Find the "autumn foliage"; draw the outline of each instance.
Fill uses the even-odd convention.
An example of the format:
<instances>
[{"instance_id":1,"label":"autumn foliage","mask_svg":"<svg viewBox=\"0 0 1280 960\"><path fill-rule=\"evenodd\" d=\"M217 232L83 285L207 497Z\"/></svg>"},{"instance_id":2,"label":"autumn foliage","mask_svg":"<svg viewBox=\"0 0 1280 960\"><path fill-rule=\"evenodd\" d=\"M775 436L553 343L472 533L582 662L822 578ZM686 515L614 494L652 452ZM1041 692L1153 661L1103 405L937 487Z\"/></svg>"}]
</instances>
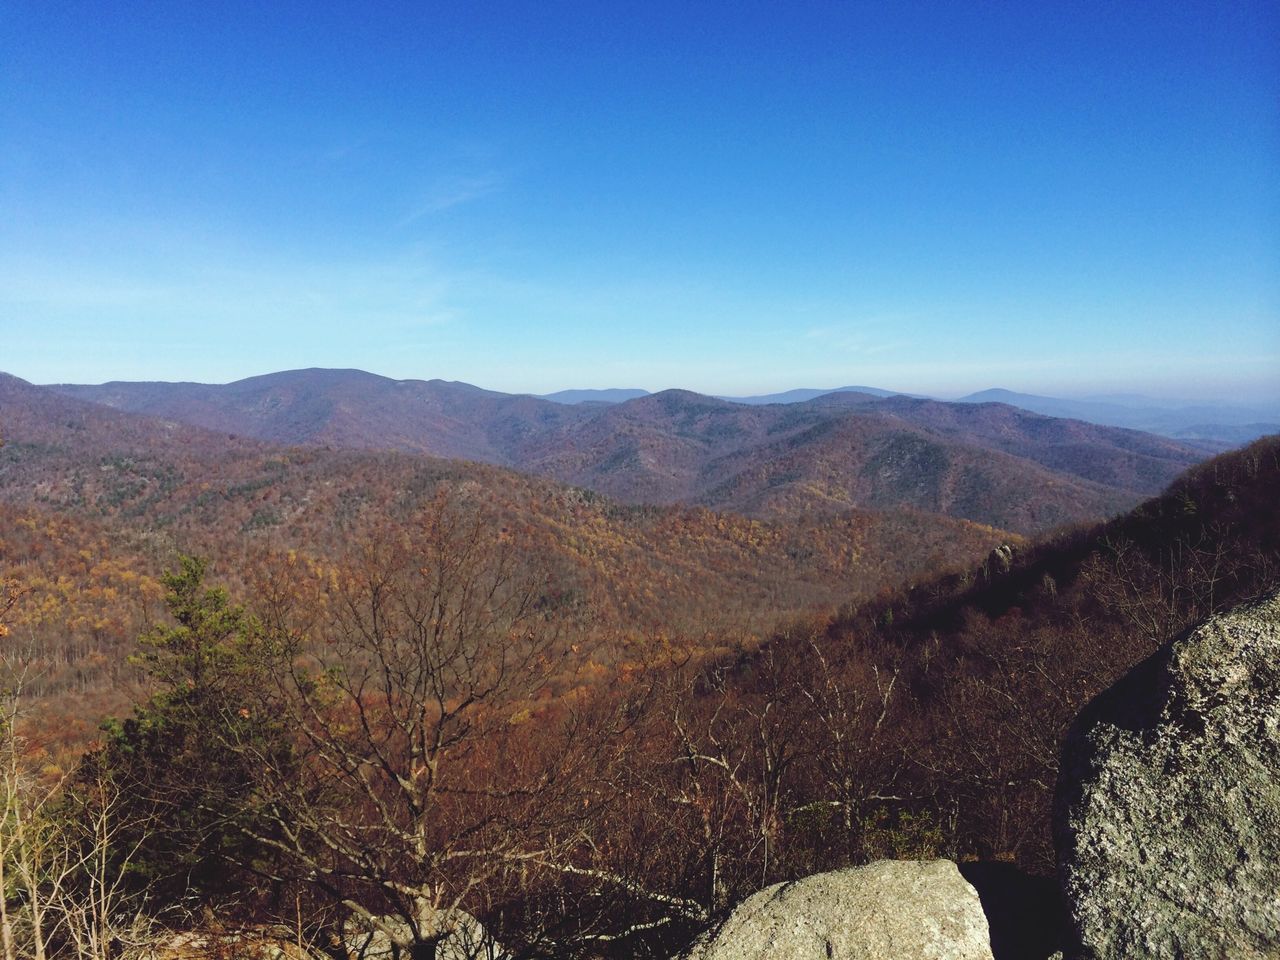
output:
<instances>
[{"instance_id":1,"label":"autumn foliage","mask_svg":"<svg viewBox=\"0 0 1280 960\"><path fill-rule=\"evenodd\" d=\"M886 856L1000 860L1043 875L1054 867L1047 820L1061 738L1078 709L1132 665L1201 616L1274 587L1280 578L1280 441L1270 439L1204 464L1128 515L1032 543L906 510L777 524L695 509L622 507L591 494L486 468L385 455L233 449L219 463L194 457L114 502L103 478L145 468L113 462L78 480L83 511L32 502L0 508L5 584L0 603L10 687L24 702L6 724L14 782L55 800L35 811L48 824L91 824L78 849L95 852L59 880L64 905L105 876L132 917L178 929L287 930L311 951L344 958L354 937L380 935L421 956L468 914L520 956L668 956L762 884ZM66 922L48 926L48 956L82 956Z\"/></svg>"}]
</instances>

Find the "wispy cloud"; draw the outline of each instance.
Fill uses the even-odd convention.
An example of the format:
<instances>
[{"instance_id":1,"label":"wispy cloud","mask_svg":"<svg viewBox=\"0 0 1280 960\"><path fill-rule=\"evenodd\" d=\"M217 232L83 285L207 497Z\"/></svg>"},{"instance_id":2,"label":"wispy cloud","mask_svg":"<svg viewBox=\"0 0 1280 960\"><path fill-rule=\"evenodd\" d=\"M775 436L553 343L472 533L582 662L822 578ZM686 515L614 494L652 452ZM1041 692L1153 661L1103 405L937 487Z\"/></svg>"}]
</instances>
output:
<instances>
[{"instance_id":1,"label":"wispy cloud","mask_svg":"<svg viewBox=\"0 0 1280 960\"><path fill-rule=\"evenodd\" d=\"M439 178L431 187L424 198L399 222L398 226L404 227L431 215L487 197L501 190L507 179L499 173L489 172L475 175L457 175Z\"/></svg>"}]
</instances>

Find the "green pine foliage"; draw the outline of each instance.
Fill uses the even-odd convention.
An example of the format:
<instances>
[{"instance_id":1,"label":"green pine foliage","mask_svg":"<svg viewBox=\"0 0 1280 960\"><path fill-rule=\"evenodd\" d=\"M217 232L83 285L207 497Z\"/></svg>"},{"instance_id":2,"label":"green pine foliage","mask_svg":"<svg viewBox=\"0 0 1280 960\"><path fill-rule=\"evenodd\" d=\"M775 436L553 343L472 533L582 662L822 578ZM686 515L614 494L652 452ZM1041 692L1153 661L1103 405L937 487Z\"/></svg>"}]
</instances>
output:
<instances>
[{"instance_id":1,"label":"green pine foliage","mask_svg":"<svg viewBox=\"0 0 1280 960\"><path fill-rule=\"evenodd\" d=\"M246 826L255 816L254 760L265 752L285 750L280 732L262 708L268 652L260 626L242 607L231 603L224 589L205 587L206 562L183 556L178 570L162 577L174 625L154 627L141 638L143 651L136 659L156 685L156 691L127 718L104 723L102 744L85 758L77 784L111 782L124 802L117 809L116 855L127 860L137 888L162 905L186 905L243 899L262 854L247 837ZM72 788L67 799L68 812L94 802L94 791Z\"/></svg>"}]
</instances>

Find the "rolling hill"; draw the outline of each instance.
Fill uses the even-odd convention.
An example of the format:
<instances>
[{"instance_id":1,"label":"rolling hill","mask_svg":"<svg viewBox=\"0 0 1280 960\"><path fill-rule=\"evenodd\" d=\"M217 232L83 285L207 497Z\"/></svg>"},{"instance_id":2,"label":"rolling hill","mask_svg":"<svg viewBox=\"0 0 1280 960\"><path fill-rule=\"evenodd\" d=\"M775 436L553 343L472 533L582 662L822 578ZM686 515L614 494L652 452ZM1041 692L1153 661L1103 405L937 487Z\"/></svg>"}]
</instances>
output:
<instances>
[{"instance_id":1,"label":"rolling hill","mask_svg":"<svg viewBox=\"0 0 1280 960\"><path fill-rule=\"evenodd\" d=\"M533 558L553 569L566 594L590 609L594 631L621 636L709 632L738 641L763 636L789 618L809 618L897 583L971 561L1015 537L1007 532L906 507L879 511L855 510L794 520L763 521L691 506L627 506L587 490L489 465L395 452L284 446L100 406L0 375L0 575L42 585L23 600L18 621L50 660L44 676L89 687L99 674L115 678L138 627L156 613L139 600L127 616L103 619L95 610L138 589L156 600L155 577L182 552L211 556L224 582L238 584L247 556L295 549L339 564L360 534L382 523L408 522L420 506L444 490L495 515Z\"/></svg>"},{"instance_id":2,"label":"rolling hill","mask_svg":"<svg viewBox=\"0 0 1280 960\"><path fill-rule=\"evenodd\" d=\"M999 404L959 406L910 398L830 395L800 404L743 406L677 390L574 411L537 429L525 417L543 402L444 384L432 388L459 408L443 436L466 441L483 405L496 412L483 436L490 449L518 450L531 471L578 476L602 490L618 484L636 505L501 466L356 446L360 423L390 430L397 414L367 420L357 380L343 393L300 377L286 406L314 431L306 445L290 445L204 426L104 406L0 376L0 589L16 599L5 620L35 678L34 728L50 777L69 769L103 711L120 710L137 678L127 660L137 636L161 616L157 576L183 550L211 556L217 581L242 598L297 562L318 582L348 576L387 530L402 537L423 504L442 494L499 519L502 540L551 574L537 604L557 620L574 655L585 637L582 694L635 697L618 779L627 805L601 828L613 869L655 876L678 897L698 888L682 873L704 841L703 809L751 810L737 798L768 797L784 815L765 854L752 816L733 812L718 837L739 887L854 861L896 856L1000 859L1043 872L1054 866L1048 819L1061 733L1086 700L1184 623L1275 583L1280 546L1275 495L1280 437L1184 471L1162 494L1105 523L1075 527L1036 543L932 510L1005 515L1026 526L1045 525L1052 510L1130 501L1188 454L1176 442L1040 416ZM695 783L713 805L670 804L690 775L672 756L696 741L707 760ZM664 496L752 509L768 520L683 505L641 505ZM259 414L287 435L285 410Z\"/></svg>"},{"instance_id":3,"label":"rolling hill","mask_svg":"<svg viewBox=\"0 0 1280 960\"><path fill-rule=\"evenodd\" d=\"M804 402L834 393L858 393L878 397L888 397L898 395L898 392L870 386L845 386L827 389L817 388L799 388L770 394L743 396L718 396L718 398L736 403L753 405Z\"/></svg>"},{"instance_id":4,"label":"rolling hill","mask_svg":"<svg viewBox=\"0 0 1280 960\"><path fill-rule=\"evenodd\" d=\"M1161 488L1204 454L1202 449L1133 431L1049 418L1000 404L952 404L916 398L839 391L787 404L741 404L670 389L617 403L564 403L488 391L466 384L441 381L398 381L353 370L302 370L256 377L226 385L127 383L49 388L65 395L133 412L277 443L425 453L505 466L592 489L628 503L697 504L761 517L904 505L1026 533L1114 514Z\"/></svg>"},{"instance_id":5,"label":"rolling hill","mask_svg":"<svg viewBox=\"0 0 1280 960\"><path fill-rule=\"evenodd\" d=\"M1033 872L1050 873L1055 865L1050 815L1062 739L1084 705L1162 645L1211 614L1271 594L1280 583L1280 435L1215 458L1184 472L1162 494L1105 523L1074 528L956 574L908 586L843 612L815 636L781 635L744 662L732 684L735 696L769 688L758 680L764 664L795 664L820 648L844 689L858 690L868 676L896 676L898 699L886 708L899 739L858 756L859 771L892 771L897 823L947 823L954 849L979 858L1012 859Z\"/></svg>"},{"instance_id":6,"label":"rolling hill","mask_svg":"<svg viewBox=\"0 0 1280 960\"><path fill-rule=\"evenodd\" d=\"M172 419L197 426L283 444L332 446L351 449L394 450L509 465L528 433L549 431L592 417L596 406L560 403L529 396L498 393L460 382L404 380L398 381L357 370L308 369L271 374L220 385L153 382L131 383L119 382L93 386L58 385L50 388L62 394L127 412Z\"/></svg>"}]
</instances>

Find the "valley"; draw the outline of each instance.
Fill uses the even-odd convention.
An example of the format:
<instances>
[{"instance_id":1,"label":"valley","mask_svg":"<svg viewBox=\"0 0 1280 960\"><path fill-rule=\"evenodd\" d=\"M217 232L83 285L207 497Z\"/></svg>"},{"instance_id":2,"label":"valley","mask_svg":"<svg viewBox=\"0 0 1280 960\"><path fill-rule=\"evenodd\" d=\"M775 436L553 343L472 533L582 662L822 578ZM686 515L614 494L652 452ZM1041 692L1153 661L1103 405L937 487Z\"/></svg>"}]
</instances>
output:
<instances>
[{"instance_id":1,"label":"valley","mask_svg":"<svg viewBox=\"0 0 1280 960\"><path fill-rule=\"evenodd\" d=\"M1010 406L838 392L783 404L737 403L680 391L573 405L441 382L395 381L351 371L300 371L228 385L140 384L48 388L0 376L0 541L5 636L32 783L89 785L104 770L126 787L148 897L196 896L222 916L257 925L278 914L278 897L250 865L270 861L322 939L336 891L376 890L385 876L416 889L453 889L434 909L480 916L504 943L536 953L544 942L583 956L667 956L762 883L874 860L943 856L1013 864L1031 878L1055 870L1050 821L1060 742L1083 705L1189 623L1266 591L1280 573L1279 450L1273 437L1202 463L1203 450L1158 436L1035 414ZM389 802L435 810L428 856L407 859L405 822ZM237 809L249 818L229 849L214 821L169 822L172 804L193 810ZM443 738L428 788L397 737ZM450 861L462 836L492 845L481 861ZM371 847L360 855L331 831L358 821ZM321 866L345 873L341 888L304 879ZM272 839L298 821L312 824L287 848ZM381 755L386 768L371 780L360 757ZM221 665L213 674L191 673L202 658ZM194 771L214 764L221 773L206 784Z\"/></svg>"},{"instance_id":2,"label":"valley","mask_svg":"<svg viewBox=\"0 0 1280 960\"><path fill-rule=\"evenodd\" d=\"M418 453L503 466L587 488L627 503L692 504L759 517L837 512L861 506L906 506L1027 534L1115 513L1157 491L1206 453L1194 446L1129 430L1058 420L999 404L951 404L915 398L839 392L787 404L741 404L674 389L610 404L565 404L444 381L396 381L357 371L303 370L257 377L227 385L121 383L44 389L129 412L277 444Z\"/></svg>"}]
</instances>

